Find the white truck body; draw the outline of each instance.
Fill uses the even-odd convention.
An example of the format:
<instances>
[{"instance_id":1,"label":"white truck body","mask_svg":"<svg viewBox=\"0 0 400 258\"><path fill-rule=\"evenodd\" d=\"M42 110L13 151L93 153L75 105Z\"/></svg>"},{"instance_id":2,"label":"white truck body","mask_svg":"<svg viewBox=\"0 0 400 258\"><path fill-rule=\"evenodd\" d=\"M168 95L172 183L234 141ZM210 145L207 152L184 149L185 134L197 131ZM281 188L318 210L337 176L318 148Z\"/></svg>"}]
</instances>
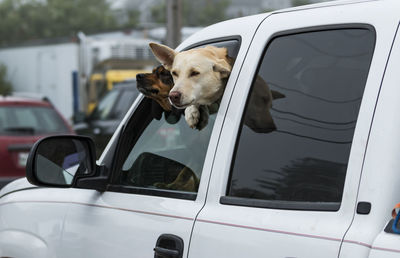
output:
<instances>
[{"instance_id":1,"label":"white truck body","mask_svg":"<svg viewBox=\"0 0 400 258\"><path fill-rule=\"evenodd\" d=\"M400 110L399 72L400 62L400 34L398 30L400 19L400 2L396 0L366 1L337 1L285 10L222 22L206 28L190 37L177 48L181 50L213 42L221 42L236 39L241 44L214 123L209 134L209 143L204 154L199 187L195 195L177 193L169 191L134 189L116 185L115 162L124 145L129 145L128 129L135 123L140 123L141 108L145 100L142 96L137 99L115 133L97 164L105 167L107 180L106 190L99 191L93 186L66 188L36 188L24 179L13 183L2 189L0 193L0 257L153 257L158 237L165 234L178 236L184 242L184 248L179 257L344 257L364 257L379 258L400 257L400 235L383 231L391 219L391 211L394 205L400 201L400 144L400 119L395 110ZM258 72L265 53L276 38L311 32L337 31L344 29L360 29L370 32L374 37L374 45L357 117L346 168L344 185L339 203L317 202L290 206L285 201L274 206L245 198L238 201L230 196L232 171L243 124L242 120L252 83ZM251 173L252 156L258 153L251 153L247 162ZM293 93L285 92L288 102ZM353 66L352 60L344 66Z\"/></svg>"}]
</instances>

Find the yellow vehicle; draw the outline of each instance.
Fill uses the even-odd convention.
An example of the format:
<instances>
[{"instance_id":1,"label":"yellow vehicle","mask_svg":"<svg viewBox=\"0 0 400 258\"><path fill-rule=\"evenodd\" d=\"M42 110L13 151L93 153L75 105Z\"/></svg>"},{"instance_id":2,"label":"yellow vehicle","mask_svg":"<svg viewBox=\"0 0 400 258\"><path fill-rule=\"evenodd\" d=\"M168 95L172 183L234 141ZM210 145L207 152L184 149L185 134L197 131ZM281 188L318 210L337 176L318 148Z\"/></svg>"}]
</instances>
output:
<instances>
[{"instance_id":1,"label":"yellow vehicle","mask_svg":"<svg viewBox=\"0 0 400 258\"><path fill-rule=\"evenodd\" d=\"M99 99L108 91L112 89L114 84L126 80L131 79L135 79L138 73L146 73L152 71L136 69L128 70L122 70L112 69L114 70L109 70L104 73L97 72L92 74L89 79L88 90L88 103L87 112L89 115L96 106Z\"/></svg>"}]
</instances>

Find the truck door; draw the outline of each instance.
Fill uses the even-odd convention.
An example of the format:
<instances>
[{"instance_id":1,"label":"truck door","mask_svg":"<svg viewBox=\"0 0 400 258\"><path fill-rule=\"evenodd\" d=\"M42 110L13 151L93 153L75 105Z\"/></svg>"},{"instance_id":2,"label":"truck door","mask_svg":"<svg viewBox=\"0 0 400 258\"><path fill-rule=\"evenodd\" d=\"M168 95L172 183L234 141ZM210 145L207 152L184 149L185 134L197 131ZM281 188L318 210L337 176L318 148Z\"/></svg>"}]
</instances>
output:
<instances>
[{"instance_id":1,"label":"truck door","mask_svg":"<svg viewBox=\"0 0 400 258\"><path fill-rule=\"evenodd\" d=\"M210 114L207 127L200 131L191 129L185 121L183 111L163 112L160 106L149 99L142 99L134 112L125 123L119 139L115 139L113 150L106 149L100 162L113 174L107 191L101 193L93 190L69 189L70 206L65 221L62 243L62 257L178 257L187 257L191 232L195 218L204 204L209 178L211 161L215 153L215 145L221 129L223 116L216 113ZM232 57L236 56L240 43L237 39L216 40L206 43L227 48ZM203 46L197 44L193 47Z\"/></svg>"},{"instance_id":2,"label":"truck door","mask_svg":"<svg viewBox=\"0 0 400 258\"><path fill-rule=\"evenodd\" d=\"M350 226L355 212L357 191L368 134L381 78L385 64L385 54L390 48L390 44L381 44L379 51L375 46L382 43L376 38L376 29L385 25L374 21L368 13L376 12L371 5L363 5L365 14L358 12L360 6L349 5L274 14L264 20L256 33L240 72L228 110L213 167L206 204L196 220L188 257L337 257L346 231ZM374 69L375 76L368 79L370 69ZM374 51L379 57L372 62ZM394 34L389 30L383 37Z\"/></svg>"}]
</instances>

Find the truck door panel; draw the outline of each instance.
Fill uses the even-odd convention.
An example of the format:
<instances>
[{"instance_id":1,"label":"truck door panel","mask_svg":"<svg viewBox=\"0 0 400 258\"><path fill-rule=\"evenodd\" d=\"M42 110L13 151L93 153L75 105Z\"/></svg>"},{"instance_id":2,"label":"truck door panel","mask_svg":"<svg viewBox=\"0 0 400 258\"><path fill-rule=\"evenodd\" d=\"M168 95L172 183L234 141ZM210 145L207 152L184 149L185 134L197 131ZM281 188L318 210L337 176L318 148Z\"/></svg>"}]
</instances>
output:
<instances>
[{"instance_id":1,"label":"truck door panel","mask_svg":"<svg viewBox=\"0 0 400 258\"><path fill-rule=\"evenodd\" d=\"M268 17L260 26L250 48L240 73L226 118L211 177L210 188L206 204L196 220L191 244L190 257L259 257L267 255L274 257L337 257L346 231L350 227L354 214L357 191L368 134L379 89L379 84L385 62L385 54L390 48L390 44L384 44L376 38L376 28L382 29L385 25L377 21L373 25L361 22L371 19L367 15L356 20L350 13L351 6L341 9L340 22L322 8L316 16L302 12L281 13ZM272 101L261 97L258 88L261 80L272 90ZM267 114L270 127L255 119L254 112ZM253 107L267 106L268 110L260 111ZM377 52L384 55L380 58L372 59ZM369 77L369 70L374 68L374 76ZM391 36L392 30L383 36ZM378 52L376 45L382 47Z\"/></svg>"}]
</instances>

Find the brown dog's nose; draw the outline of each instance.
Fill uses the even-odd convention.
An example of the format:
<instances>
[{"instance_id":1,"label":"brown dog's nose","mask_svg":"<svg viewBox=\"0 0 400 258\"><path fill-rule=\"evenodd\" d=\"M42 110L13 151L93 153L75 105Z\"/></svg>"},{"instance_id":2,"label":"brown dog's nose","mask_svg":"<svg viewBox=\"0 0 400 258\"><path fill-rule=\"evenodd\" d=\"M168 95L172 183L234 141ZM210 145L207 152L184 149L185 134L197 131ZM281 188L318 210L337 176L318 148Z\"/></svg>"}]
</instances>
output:
<instances>
[{"instance_id":1,"label":"brown dog's nose","mask_svg":"<svg viewBox=\"0 0 400 258\"><path fill-rule=\"evenodd\" d=\"M136 80L139 81L143 79L144 79L145 75L146 74L140 73L142 74L137 74L136 76Z\"/></svg>"},{"instance_id":2,"label":"brown dog's nose","mask_svg":"<svg viewBox=\"0 0 400 258\"><path fill-rule=\"evenodd\" d=\"M169 98L174 105L178 105L180 104L181 94L179 91L171 91L169 94Z\"/></svg>"}]
</instances>

